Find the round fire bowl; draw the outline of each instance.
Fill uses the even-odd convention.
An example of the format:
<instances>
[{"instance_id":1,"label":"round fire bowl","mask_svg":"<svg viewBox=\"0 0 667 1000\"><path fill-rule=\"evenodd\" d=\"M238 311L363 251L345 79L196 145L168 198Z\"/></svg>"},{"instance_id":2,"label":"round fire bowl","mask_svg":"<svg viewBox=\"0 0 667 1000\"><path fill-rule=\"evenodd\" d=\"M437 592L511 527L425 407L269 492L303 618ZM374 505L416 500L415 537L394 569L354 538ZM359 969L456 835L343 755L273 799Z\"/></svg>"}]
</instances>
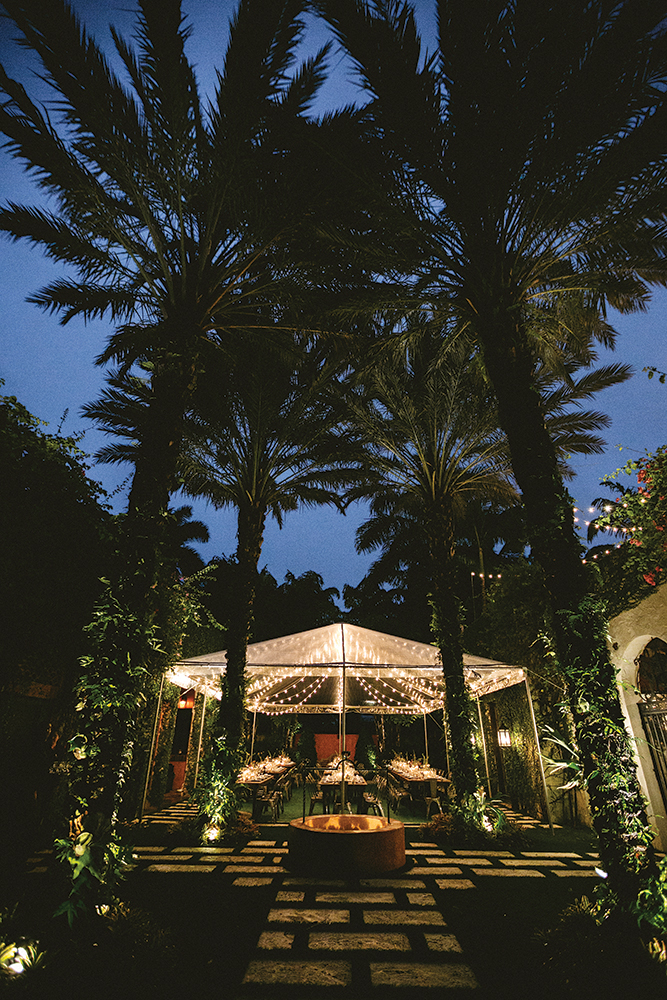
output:
<instances>
[{"instance_id":1,"label":"round fire bowl","mask_svg":"<svg viewBox=\"0 0 667 1000\"><path fill-rule=\"evenodd\" d=\"M364 815L332 814L312 816L290 821L288 839L289 846L287 863L294 869L315 874L321 872L330 873L334 871L346 875L362 874L367 875L394 871L405 866L405 826L399 821Z\"/></svg>"}]
</instances>

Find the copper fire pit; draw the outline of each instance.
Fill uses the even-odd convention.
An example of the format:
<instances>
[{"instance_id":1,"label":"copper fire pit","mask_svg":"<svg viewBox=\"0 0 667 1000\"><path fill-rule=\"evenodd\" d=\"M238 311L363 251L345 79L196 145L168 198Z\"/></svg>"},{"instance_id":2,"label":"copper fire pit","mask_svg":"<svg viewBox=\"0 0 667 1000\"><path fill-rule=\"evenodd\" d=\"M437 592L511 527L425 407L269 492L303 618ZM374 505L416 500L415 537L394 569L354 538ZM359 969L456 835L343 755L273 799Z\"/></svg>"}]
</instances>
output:
<instances>
[{"instance_id":1,"label":"copper fire pit","mask_svg":"<svg viewBox=\"0 0 667 1000\"><path fill-rule=\"evenodd\" d=\"M365 815L331 814L312 816L291 821L289 825L289 843L288 864L296 869L313 873L337 871L342 874L374 874L393 871L405 865L405 832L403 822Z\"/></svg>"}]
</instances>

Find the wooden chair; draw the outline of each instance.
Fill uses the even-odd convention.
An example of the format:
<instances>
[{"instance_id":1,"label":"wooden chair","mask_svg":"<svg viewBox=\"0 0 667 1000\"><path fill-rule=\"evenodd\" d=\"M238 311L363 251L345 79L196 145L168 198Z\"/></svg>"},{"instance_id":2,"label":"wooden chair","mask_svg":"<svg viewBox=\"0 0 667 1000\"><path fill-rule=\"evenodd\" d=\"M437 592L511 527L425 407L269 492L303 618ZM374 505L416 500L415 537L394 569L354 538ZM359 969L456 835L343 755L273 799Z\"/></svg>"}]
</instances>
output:
<instances>
[{"instance_id":1,"label":"wooden chair","mask_svg":"<svg viewBox=\"0 0 667 1000\"><path fill-rule=\"evenodd\" d=\"M436 805L438 811L442 814L443 810L441 800L438 793L439 789L437 779L430 779L428 782L429 789L427 794L425 794L426 812L427 819L430 818L431 808Z\"/></svg>"},{"instance_id":2,"label":"wooden chair","mask_svg":"<svg viewBox=\"0 0 667 1000\"><path fill-rule=\"evenodd\" d=\"M329 810L325 803L324 793L320 785L316 790L311 793L309 811L309 815L312 815L318 802L322 804L322 812L325 813Z\"/></svg>"},{"instance_id":3,"label":"wooden chair","mask_svg":"<svg viewBox=\"0 0 667 1000\"><path fill-rule=\"evenodd\" d=\"M411 794L409 788L400 783L389 774L388 781L388 795L392 810L397 813L404 801L411 800Z\"/></svg>"},{"instance_id":4,"label":"wooden chair","mask_svg":"<svg viewBox=\"0 0 667 1000\"><path fill-rule=\"evenodd\" d=\"M271 788L266 788L259 791L255 803L255 816L260 823L265 813L269 813L273 821L277 822L279 818L281 809L281 795Z\"/></svg>"},{"instance_id":5,"label":"wooden chair","mask_svg":"<svg viewBox=\"0 0 667 1000\"><path fill-rule=\"evenodd\" d=\"M363 794L363 798L365 805L365 812L370 812L371 811L376 815L384 817L384 813L381 801L380 800L377 786L370 784L367 789Z\"/></svg>"}]
</instances>

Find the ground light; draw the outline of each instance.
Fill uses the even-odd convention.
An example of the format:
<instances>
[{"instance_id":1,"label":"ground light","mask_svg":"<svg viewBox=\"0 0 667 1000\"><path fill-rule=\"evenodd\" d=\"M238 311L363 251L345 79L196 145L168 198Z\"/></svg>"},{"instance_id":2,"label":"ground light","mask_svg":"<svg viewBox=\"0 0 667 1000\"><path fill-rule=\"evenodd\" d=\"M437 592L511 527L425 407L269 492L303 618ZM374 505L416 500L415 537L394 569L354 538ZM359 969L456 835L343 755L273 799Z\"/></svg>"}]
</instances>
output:
<instances>
[{"instance_id":1,"label":"ground light","mask_svg":"<svg viewBox=\"0 0 667 1000\"><path fill-rule=\"evenodd\" d=\"M0 970L5 974L12 977L20 975L30 968L39 966L43 962L45 953L38 950L38 942L26 942L20 943L0 943Z\"/></svg>"}]
</instances>

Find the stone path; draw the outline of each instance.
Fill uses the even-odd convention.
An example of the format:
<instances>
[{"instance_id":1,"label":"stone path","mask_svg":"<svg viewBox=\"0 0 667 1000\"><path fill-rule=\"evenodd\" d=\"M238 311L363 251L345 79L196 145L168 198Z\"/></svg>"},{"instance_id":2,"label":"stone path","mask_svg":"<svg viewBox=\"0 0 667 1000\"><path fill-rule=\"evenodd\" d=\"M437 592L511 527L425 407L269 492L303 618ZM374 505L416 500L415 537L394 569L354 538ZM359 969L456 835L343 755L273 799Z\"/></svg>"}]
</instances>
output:
<instances>
[{"instance_id":1,"label":"stone path","mask_svg":"<svg viewBox=\"0 0 667 1000\"><path fill-rule=\"evenodd\" d=\"M446 920L453 892L476 893L492 880L583 879L582 892L589 891L585 882L596 878L597 856L593 853L525 851L521 852L456 850L447 854L436 845L414 841L412 828L406 828L407 870L382 878L311 878L292 873L284 863L287 852L286 827L264 827L265 839L257 839L240 848L143 846L135 848L135 873L161 879L180 873L217 880L222 903L226 885L243 894L248 906L258 906L260 892L267 912L240 984L229 984L234 992L224 994L228 1000L312 1000L316 997L370 997L388 994L394 1000L405 1000L409 997L482 997L478 978ZM151 824L173 823L193 812L184 804L171 806L151 819ZM43 858L35 857L33 872L42 871Z\"/></svg>"}]
</instances>

